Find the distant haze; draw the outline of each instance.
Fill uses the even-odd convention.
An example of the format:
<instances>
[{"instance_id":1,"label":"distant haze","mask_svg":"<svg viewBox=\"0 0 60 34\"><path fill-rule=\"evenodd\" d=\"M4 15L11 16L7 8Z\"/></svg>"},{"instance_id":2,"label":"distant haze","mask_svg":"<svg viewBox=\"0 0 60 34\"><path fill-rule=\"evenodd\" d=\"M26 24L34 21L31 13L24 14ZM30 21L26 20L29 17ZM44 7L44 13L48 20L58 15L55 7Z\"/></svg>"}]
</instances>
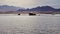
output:
<instances>
[{"instance_id":1,"label":"distant haze","mask_svg":"<svg viewBox=\"0 0 60 34\"><path fill-rule=\"evenodd\" d=\"M30 8L38 6L47 6L45 5L51 6L55 8L60 8L60 0L0 0L0 5L6 5L15 6L19 7Z\"/></svg>"}]
</instances>

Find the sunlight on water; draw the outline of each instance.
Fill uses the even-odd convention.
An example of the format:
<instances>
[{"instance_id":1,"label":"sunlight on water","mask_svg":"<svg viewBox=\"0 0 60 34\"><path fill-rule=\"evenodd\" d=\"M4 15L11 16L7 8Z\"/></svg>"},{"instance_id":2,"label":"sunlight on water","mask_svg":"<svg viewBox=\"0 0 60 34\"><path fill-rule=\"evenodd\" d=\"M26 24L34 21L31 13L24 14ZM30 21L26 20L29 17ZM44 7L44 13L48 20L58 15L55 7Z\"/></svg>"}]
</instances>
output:
<instances>
[{"instance_id":1,"label":"sunlight on water","mask_svg":"<svg viewBox=\"0 0 60 34\"><path fill-rule=\"evenodd\" d=\"M2 15L4 16L0 16L0 34L60 34L60 15L52 15L54 16L50 15L46 15L34 16L16 16L18 15L14 16L9 15L11 16L6 16Z\"/></svg>"}]
</instances>

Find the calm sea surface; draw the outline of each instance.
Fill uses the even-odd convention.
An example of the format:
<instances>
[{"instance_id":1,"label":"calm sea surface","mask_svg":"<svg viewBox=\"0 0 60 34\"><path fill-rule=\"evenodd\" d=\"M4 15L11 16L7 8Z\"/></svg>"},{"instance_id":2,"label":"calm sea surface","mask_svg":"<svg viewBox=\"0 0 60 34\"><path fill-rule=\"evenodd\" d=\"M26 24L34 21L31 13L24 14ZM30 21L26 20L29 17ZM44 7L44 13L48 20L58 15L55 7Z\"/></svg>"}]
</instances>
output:
<instances>
[{"instance_id":1,"label":"calm sea surface","mask_svg":"<svg viewBox=\"0 0 60 34\"><path fill-rule=\"evenodd\" d=\"M5 14L4 16L4 14L0 14L0 34L60 34L60 15L58 14L54 15L50 15L49 13L49 15L43 14L39 16L21 16L9 14Z\"/></svg>"}]
</instances>

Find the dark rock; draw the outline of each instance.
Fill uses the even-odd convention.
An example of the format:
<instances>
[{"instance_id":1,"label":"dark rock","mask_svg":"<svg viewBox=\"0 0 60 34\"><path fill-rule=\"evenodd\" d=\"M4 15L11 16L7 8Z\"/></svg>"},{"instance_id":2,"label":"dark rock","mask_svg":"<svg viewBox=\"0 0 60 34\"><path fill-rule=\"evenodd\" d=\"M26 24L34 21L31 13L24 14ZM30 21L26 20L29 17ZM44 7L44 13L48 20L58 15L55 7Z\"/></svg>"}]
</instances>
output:
<instances>
[{"instance_id":1,"label":"dark rock","mask_svg":"<svg viewBox=\"0 0 60 34\"><path fill-rule=\"evenodd\" d=\"M37 15L34 13L29 13L29 15Z\"/></svg>"},{"instance_id":2,"label":"dark rock","mask_svg":"<svg viewBox=\"0 0 60 34\"><path fill-rule=\"evenodd\" d=\"M19 13L18 15L20 15Z\"/></svg>"}]
</instances>

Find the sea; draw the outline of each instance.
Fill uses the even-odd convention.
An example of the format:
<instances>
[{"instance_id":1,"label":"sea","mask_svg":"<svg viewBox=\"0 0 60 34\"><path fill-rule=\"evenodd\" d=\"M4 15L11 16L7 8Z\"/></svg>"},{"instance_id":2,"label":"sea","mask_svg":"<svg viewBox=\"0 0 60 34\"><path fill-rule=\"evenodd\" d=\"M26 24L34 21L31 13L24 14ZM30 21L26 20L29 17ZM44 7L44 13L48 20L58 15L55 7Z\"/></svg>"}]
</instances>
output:
<instances>
[{"instance_id":1,"label":"sea","mask_svg":"<svg viewBox=\"0 0 60 34\"><path fill-rule=\"evenodd\" d=\"M42 14L34 16L30 16L27 14L17 15L19 14L0 14L0 34L60 34L60 14L54 14L56 15L48 14Z\"/></svg>"}]
</instances>

